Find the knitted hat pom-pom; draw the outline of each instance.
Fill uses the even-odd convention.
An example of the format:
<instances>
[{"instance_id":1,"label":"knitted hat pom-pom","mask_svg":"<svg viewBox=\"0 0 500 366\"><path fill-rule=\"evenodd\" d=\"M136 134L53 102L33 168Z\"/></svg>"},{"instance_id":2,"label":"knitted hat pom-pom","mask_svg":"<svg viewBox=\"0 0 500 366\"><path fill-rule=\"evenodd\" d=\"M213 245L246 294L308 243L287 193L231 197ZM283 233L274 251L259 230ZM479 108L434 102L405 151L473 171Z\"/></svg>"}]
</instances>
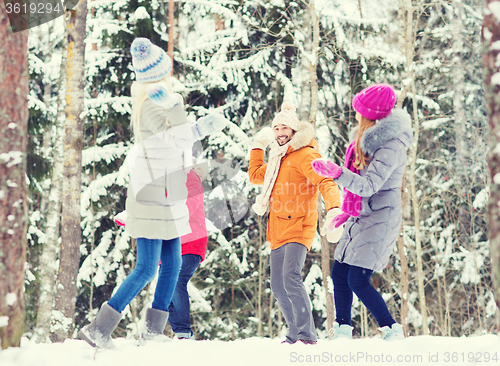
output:
<instances>
[{"instance_id":1,"label":"knitted hat pom-pom","mask_svg":"<svg viewBox=\"0 0 500 366\"><path fill-rule=\"evenodd\" d=\"M132 56L140 60L144 59L146 57L150 54L151 47L151 43L148 39L142 38L138 38L132 43L131 50Z\"/></svg>"},{"instance_id":2,"label":"knitted hat pom-pom","mask_svg":"<svg viewBox=\"0 0 500 366\"><path fill-rule=\"evenodd\" d=\"M281 111L288 111L295 112L296 109L294 103L287 101L286 101L282 104L281 109Z\"/></svg>"}]
</instances>

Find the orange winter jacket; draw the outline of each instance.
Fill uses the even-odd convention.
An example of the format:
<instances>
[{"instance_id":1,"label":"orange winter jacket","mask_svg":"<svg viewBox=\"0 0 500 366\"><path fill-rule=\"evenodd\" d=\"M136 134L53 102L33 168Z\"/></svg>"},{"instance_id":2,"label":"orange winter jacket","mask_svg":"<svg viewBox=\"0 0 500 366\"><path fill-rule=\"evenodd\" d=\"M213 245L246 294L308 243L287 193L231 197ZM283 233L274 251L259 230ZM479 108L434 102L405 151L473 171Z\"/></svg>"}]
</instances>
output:
<instances>
[{"instance_id":1,"label":"orange winter jacket","mask_svg":"<svg viewBox=\"0 0 500 366\"><path fill-rule=\"evenodd\" d=\"M311 165L312 160L322 157L318 151L318 146L314 138L314 130L311 124L307 122L301 122L298 129L292 138L287 152L281 161L280 169L270 197L270 209L268 218L267 239L271 244L272 250L291 242L301 243L310 250L317 228L318 215L317 211L318 191L322 193L325 204L327 210L340 206L340 198L338 186L332 179L323 177L315 173ZM263 185L267 166L264 162L264 151L260 149L253 149L250 156L249 171L250 183Z\"/></svg>"}]
</instances>

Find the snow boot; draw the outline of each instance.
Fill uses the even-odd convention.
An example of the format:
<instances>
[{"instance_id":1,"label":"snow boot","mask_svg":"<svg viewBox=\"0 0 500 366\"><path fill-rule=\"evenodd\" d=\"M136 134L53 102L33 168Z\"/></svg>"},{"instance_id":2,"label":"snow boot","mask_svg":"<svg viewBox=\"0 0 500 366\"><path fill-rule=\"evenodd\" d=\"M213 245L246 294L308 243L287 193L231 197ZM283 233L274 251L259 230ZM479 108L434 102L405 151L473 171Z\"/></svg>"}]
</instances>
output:
<instances>
[{"instance_id":1,"label":"snow boot","mask_svg":"<svg viewBox=\"0 0 500 366\"><path fill-rule=\"evenodd\" d=\"M195 338L193 332L189 332L191 333L175 333L175 335L177 338L178 339L184 339L195 340Z\"/></svg>"},{"instance_id":2,"label":"snow boot","mask_svg":"<svg viewBox=\"0 0 500 366\"><path fill-rule=\"evenodd\" d=\"M382 332L382 338L385 340L390 341L399 339L403 339L405 338L403 329L401 325L397 323L393 323L391 327L387 326L378 329Z\"/></svg>"},{"instance_id":3,"label":"snow boot","mask_svg":"<svg viewBox=\"0 0 500 366\"><path fill-rule=\"evenodd\" d=\"M168 312L152 308L148 308L146 311L144 326L139 341L141 345L148 341L164 342L170 339L167 336L163 334L168 318L169 313Z\"/></svg>"},{"instance_id":4,"label":"snow boot","mask_svg":"<svg viewBox=\"0 0 500 366\"><path fill-rule=\"evenodd\" d=\"M338 338L352 339L352 333L353 327L347 324L344 324L340 325L336 322L333 323L333 328L330 329L329 333L330 339L340 339Z\"/></svg>"},{"instance_id":5,"label":"snow boot","mask_svg":"<svg viewBox=\"0 0 500 366\"><path fill-rule=\"evenodd\" d=\"M111 334L121 320L122 314L118 312L106 303L101 308L92 322L80 330L78 334L80 339L84 340L92 346L94 347L110 349L116 348L111 338Z\"/></svg>"}]
</instances>

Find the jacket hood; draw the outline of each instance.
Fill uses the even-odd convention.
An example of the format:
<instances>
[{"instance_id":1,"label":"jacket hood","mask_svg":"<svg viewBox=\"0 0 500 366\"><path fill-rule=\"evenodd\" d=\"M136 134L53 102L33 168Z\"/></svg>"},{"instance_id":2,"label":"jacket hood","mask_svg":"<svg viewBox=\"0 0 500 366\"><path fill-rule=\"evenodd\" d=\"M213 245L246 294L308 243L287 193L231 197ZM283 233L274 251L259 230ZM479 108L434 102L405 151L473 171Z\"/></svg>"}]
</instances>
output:
<instances>
[{"instance_id":1,"label":"jacket hood","mask_svg":"<svg viewBox=\"0 0 500 366\"><path fill-rule=\"evenodd\" d=\"M403 109L394 109L390 115L376 122L375 125L364 131L360 141L360 145L363 152L369 155L373 155L376 150L383 146L389 141L394 139L398 139L407 147L411 145L413 141L413 135L411 127L411 119L409 114Z\"/></svg>"},{"instance_id":2,"label":"jacket hood","mask_svg":"<svg viewBox=\"0 0 500 366\"><path fill-rule=\"evenodd\" d=\"M292 151L298 150L311 144L311 140L313 140L315 131L311 123L307 122L299 122L298 128L291 140L289 145L292 149Z\"/></svg>"}]
</instances>

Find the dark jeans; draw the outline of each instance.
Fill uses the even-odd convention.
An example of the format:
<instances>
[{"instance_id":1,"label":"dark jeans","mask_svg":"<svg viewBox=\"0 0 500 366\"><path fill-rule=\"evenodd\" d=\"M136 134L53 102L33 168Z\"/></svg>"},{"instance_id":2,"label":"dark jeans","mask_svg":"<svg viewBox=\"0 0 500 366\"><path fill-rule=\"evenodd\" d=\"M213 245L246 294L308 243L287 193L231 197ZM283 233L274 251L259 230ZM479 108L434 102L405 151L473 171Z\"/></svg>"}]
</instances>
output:
<instances>
[{"instance_id":1,"label":"dark jeans","mask_svg":"<svg viewBox=\"0 0 500 366\"><path fill-rule=\"evenodd\" d=\"M292 242L271 251L270 257L271 277L271 289L278 302L278 303L288 325L287 342L292 343L296 342L298 339L316 341L317 337L312 314L312 308L310 300L303 282L301 272L306 259L307 249L303 244Z\"/></svg>"},{"instance_id":2,"label":"dark jeans","mask_svg":"<svg viewBox=\"0 0 500 366\"><path fill-rule=\"evenodd\" d=\"M157 284L154 295L153 308L164 311L168 311L168 305L170 304L181 266L181 243L179 238L169 240L137 238L136 242L137 246L137 262L133 271L129 274L107 304L117 311L121 313L137 294L150 282L154 279L158 270L159 261L161 260L161 264Z\"/></svg>"},{"instance_id":3,"label":"dark jeans","mask_svg":"<svg viewBox=\"0 0 500 366\"><path fill-rule=\"evenodd\" d=\"M179 276L172 298L172 300L168 309L169 313L169 318L168 320L174 333L185 333L192 335L193 333L191 328L190 313L190 302L187 287L187 283L191 278L202 259L200 255L192 254L186 254L182 256L182 263Z\"/></svg>"},{"instance_id":4,"label":"dark jeans","mask_svg":"<svg viewBox=\"0 0 500 366\"><path fill-rule=\"evenodd\" d=\"M336 321L340 324L351 324L351 309L353 298L353 291L374 316L378 323L379 327L387 326L391 327L392 324L396 323L390 314L386 304L382 297L370 283L370 277L374 271L367 269L335 261L332 268L331 276L334 286L334 299L336 311Z\"/></svg>"}]
</instances>

